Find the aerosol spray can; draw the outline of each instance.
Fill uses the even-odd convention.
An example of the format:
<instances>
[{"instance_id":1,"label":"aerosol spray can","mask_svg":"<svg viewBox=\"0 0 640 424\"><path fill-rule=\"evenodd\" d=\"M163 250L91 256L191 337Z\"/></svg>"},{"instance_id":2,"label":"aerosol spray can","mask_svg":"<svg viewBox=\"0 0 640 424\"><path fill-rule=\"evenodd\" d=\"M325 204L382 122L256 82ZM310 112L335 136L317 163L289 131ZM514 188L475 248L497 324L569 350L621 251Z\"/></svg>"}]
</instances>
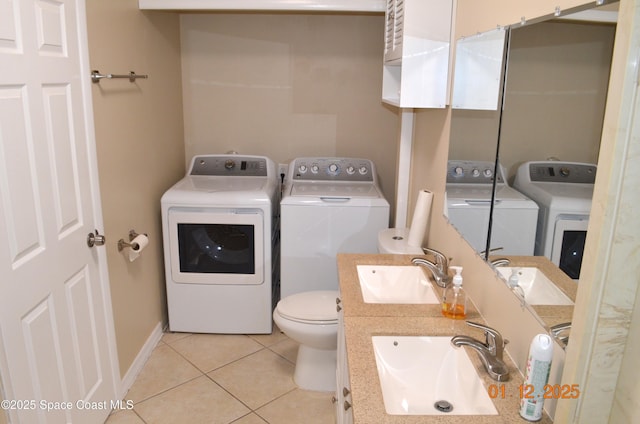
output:
<instances>
[{"instance_id":1,"label":"aerosol spray can","mask_svg":"<svg viewBox=\"0 0 640 424\"><path fill-rule=\"evenodd\" d=\"M524 385L521 391L520 410L520 415L527 420L532 421L537 421L541 419L543 411L545 387L548 383L553 353L553 339L547 334L538 334L533 339L531 343L529 353L525 374L525 380Z\"/></svg>"}]
</instances>

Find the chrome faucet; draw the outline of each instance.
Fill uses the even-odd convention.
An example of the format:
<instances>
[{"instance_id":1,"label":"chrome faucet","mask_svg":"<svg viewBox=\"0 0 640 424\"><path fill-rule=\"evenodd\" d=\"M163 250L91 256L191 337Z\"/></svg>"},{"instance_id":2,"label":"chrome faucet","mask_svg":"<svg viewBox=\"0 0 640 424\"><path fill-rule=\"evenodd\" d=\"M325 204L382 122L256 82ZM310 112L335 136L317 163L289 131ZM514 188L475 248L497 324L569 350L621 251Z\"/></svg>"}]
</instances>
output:
<instances>
[{"instance_id":1,"label":"chrome faucet","mask_svg":"<svg viewBox=\"0 0 640 424\"><path fill-rule=\"evenodd\" d=\"M508 266L510 265L510 260L507 258L499 258L495 259L490 261L490 262L493 267Z\"/></svg>"},{"instance_id":2,"label":"chrome faucet","mask_svg":"<svg viewBox=\"0 0 640 424\"><path fill-rule=\"evenodd\" d=\"M571 322L566 322L564 323L558 324L550 327L550 332L553 337L559 342L563 349L565 349L568 343L572 324Z\"/></svg>"},{"instance_id":3,"label":"chrome faucet","mask_svg":"<svg viewBox=\"0 0 640 424\"><path fill-rule=\"evenodd\" d=\"M469 321L466 321L467 325L481 329L485 332L485 343L471 337L464 335L460 335L454 336L451 340L452 345L457 347L464 346L468 346L476 351L486 370L491 378L497 381L505 381L509 379L509 370L503 360L503 353L505 344L509 342L503 339L500 333L494 329L484 325Z\"/></svg>"},{"instance_id":4,"label":"chrome faucet","mask_svg":"<svg viewBox=\"0 0 640 424\"><path fill-rule=\"evenodd\" d=\"M423 247L422 249L425 254L426 255L430 255L434 256L436 265L438 266L441 271L447 271L449 266L448 265L448 258L442 253L434 249Z\"/></svg>"},{"instance_id":5,"label":"chrome faucet","mask_svg":"<svg viewBox=\"0 0 640 424\"><path fill-rule=\"evenodd\" d=\"M419 257L412 258L412 263L416 265L422 265L431 271L435 283L440 287L445 288L449 283L451 279L448 273L448 260L446 256L440 252L436 250L428 248L422 248L425 253L434 256L436 262L433 262L425 258Z\"/></svg>"}]
</instances>

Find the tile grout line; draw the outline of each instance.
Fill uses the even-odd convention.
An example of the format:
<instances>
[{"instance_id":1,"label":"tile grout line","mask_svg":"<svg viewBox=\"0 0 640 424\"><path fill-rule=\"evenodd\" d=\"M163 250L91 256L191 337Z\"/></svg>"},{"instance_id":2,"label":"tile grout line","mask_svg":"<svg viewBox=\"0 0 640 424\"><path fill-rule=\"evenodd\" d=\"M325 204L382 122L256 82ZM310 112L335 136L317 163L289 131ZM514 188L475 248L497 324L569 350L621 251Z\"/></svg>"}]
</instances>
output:
<instances>
[{"instance_id":1,"label":"tile grout line","mask_svg":"<svg viewBox=\"0 0 640 424\"><path fill-rule=\"evenodd\" d=\"M169 344L167 344L170 348L186 361L193 366L199 371L205 375L209 373L220 369L236 362L240 360L248 357L263 350L268 348L260 343L261 348L260 349L237 358L231 361L216 367L208 371L204 371L172 346ZM243 335L247 338L249 336Z\"/></svg>"},{"instance_id":2,"label":"tile grout line","mask_svg":"<svg viewBox=\"0 0 640 424\"><path fill-rule=\"evenodd\" d=\"M266 418L262 417L256 410L259 409L296 390L297 386L290 390L276 397L254 409L236 396L215 380L209 374L241 360L265 350L267 350L295 366L295 362L293 362L261 343L247 335L244 335L262 346L261 349L236 359L235 360L205 372L198 367L168 343L167 344L170 348L183 358L190 364L194 366L202 375L207 378L240 403L248 409L251 412L243 416L250 415L250 413L254 413L266 422ZM177 385L162 392L165 393L168 391L201 377L199 376ZM145 400L145 401L161 394L159 393L155 395ZM274 345L280 342L273 344Z\"/></svg>"},{"instance_id":3,"label":"tile grout line","mask_svg":"<svg viewBox=\"0 0 640 424\"><path fill-rule=\"evenodd\" d=\"M173 344L190 337L195 333L191 333L170 342L161 339L159 342L168 347L180 357L197 370L199 375L182 382L136 402L133 411L138 418L144 423L147 424L135 408L141 404L148 401L195 380L203 376L208 379L230 396L250 411L246 414L233 420L229 424L236 422L252 414L254 414L262 420L268 423L267 419L256 411L299 389L297 386L279 395L254 409L236 396L215 380L208 374L230 365L266 350L289 363L295 366L295 360L291 360L284 355L272 349L274 347L288 340L286 338L272 343L263 342L246 334L242 335L260 345L259 349L216 367L208 371L204 371L174 347Z\"/></svg>"},{"instance_id":4,"label":"tile grout line","mask_svg":"<svg viewBox=\"0 0 640 424\"><path fill-rule=\"evenodd\" d=\"M207 374L201 373L202 374L189 379L177 384L176 385L161 391L155 394L134 403L134 408L135 410L135 406L147 401L148 401L169 391L184 385L193 381L203 376L207 376L205 375ZM199 368L198 371L200 372Z\"/></svg>"}]
</instances>

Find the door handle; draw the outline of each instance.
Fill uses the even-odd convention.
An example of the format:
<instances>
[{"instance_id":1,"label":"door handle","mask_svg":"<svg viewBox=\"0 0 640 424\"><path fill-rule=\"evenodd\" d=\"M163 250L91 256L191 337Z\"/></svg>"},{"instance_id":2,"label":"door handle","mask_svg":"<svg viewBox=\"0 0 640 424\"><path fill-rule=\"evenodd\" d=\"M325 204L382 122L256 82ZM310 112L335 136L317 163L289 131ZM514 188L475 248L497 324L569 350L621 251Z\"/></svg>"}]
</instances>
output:
<instances>
[{"instance_id":1,"label":"door handle","mask_svg":"<svg viewBox=\"0 0 640 424\"><path fill-rule=\"evenodd\" d=\"M89 248L91 248L95 245L96 246L101 246L105 244L106 240L106 236L104 235L100 235L97 229L96 228L95 233L95 234L92 232L87 235L87 244Z\"/></svg>"}]
</instances>

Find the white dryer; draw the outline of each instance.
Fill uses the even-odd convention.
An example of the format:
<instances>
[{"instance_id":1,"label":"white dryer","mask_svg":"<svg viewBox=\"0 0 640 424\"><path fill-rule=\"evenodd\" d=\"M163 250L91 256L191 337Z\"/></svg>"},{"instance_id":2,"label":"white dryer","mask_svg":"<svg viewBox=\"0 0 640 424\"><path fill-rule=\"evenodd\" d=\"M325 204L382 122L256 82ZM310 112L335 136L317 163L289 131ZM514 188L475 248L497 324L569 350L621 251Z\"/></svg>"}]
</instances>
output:
<instances>
[{"instance_id":1,"label":"white dryer","mask_svg":"<svg viewBox=\"0 0 640 424\"><path fill-rule=\"evenodd\" d=\"M518 169L514 183L514 187L535 201L540 208L535 248L535 255L547 257L575 281L579 278L591 206L597 166L593 164L570 162L549 161L525 162Z\"/></svg>"},{"instance_id":2,"label":"white dryer","mask_svg":"<svg viewBox=\"0 0 640 424\"><path fill-rule=\"evenodd\" d=\"M336 260L336 253L376 253L378 233L389 226L389 204L380 191L373 162L367 159L323 157L296 158L290 163L281 201L281 298L297 293L318 290L338 290L338 276Z\"/></svg>"},{"instance_id":3,"label":"white dryer","mask_svg":"<svg viewBox=\"0 0 640 424\"><path fill-rule=\"evenodd\" d=\"M449 160L446 189L447 216L452 223L477 252L484 252L487 248L487 236L489 232L489 221L495 163L490 161L477 161ZM533 255L538 214L538 205L530 199L508 185L505 180L503 167L498 167L491 232L491 250L499 250L500 255Z\"/></svg>"},{"instance_id":4,"label":"white dryer","mask_svg":"<svg viewBox=\"0 0 640 424\"><path fill-rule=\"evenodd\" d=\"M278 190L279 186L275 164L266 157L230 155L200 155L193 158L186 176L167 191L161 198L162 225L169 324L170 331L206 333L263 334L272 332L272 314L275 298L272 294L272 286L277 283Z\"/></svg>"}]
</instances>

